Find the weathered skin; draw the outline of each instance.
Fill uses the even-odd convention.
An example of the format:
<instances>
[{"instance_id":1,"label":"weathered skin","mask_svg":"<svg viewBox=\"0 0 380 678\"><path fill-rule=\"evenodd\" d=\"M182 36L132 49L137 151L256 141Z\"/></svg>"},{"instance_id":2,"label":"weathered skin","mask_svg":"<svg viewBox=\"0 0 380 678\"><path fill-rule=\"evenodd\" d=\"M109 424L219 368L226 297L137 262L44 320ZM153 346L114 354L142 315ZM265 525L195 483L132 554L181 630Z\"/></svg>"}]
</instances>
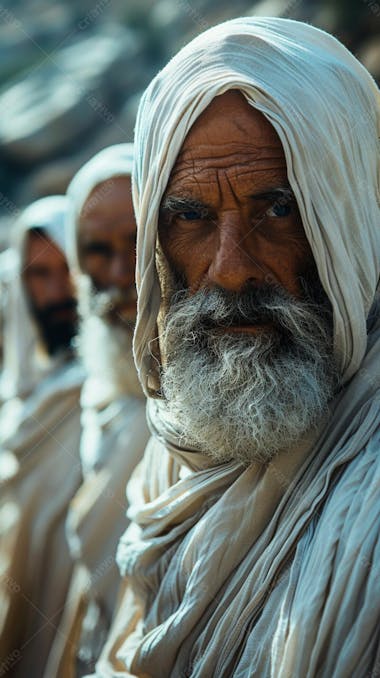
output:
<instances>
[{"instance_id":1,"label":"weathered skin","mask_svg":"<svg viewBox=\"0 0 380 678\"><path fill-rule=\"evenodd\" d=\"M171 265L185 279L191 294L203 287L219 286L227 290L240 291L247 283L260 284L265 282L279 285L297 298L302 294L299 278L306 270L315 269L313 258L303 228L297 205L293 197L288 205L279 204L278 194L265 195L279 188L289 189L285 156L279 137L264 115L251 107L238 91L230 91L215 98L197 120L187 136L175 163L161 205L159 231L161 245ZM176 205L180 198L184 203ZM192 205L191 200L201 204Z\"/></svg>"},{"instance_id":2,"label":"weathered skin","mask_svg":"<svg viewBox=\"0 0 380 678\"><path fill-rule=\"evenodd\" d=\"M81 211L79 222L79 251L82 269L91 278L95 288L99 291L114 288L125 294L126 302L117 306L117 313L126 320L135 320L136 312L135 273L136 245L136 224L133 209L130 177L123 176L107 180L97 185L90 194Z\"/></svg>"}]
</instances>

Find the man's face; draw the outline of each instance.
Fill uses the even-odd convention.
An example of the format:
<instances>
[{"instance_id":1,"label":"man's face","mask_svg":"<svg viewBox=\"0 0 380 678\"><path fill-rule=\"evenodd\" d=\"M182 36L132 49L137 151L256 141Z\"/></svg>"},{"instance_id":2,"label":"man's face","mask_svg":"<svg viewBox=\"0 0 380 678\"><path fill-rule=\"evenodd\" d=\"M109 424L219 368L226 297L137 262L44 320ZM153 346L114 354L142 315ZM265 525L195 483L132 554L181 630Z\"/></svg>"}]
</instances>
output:
<instances>
[{"instance_id":1,"label":"man's face","mask_svg":"<svg viewBox=\"0 0 380 678\"><path fill-rule=\"evenodd\" d=\"M97 185L88 198L84 205L79 218L79 251L80 261L83 272L89 276L94 293L92 310L112 323L128 327L134 324L136 313L135 267L136 257L136 227L131 194L131 181L129 177L115 177Z\"/></svg>"},{"instance_id":2,"label":"man's face","mask_svg":"<svg viewBox=\"0 0 380 678\"><path fill-rule=\"evenodd\" d=\"M173 169L160 207L159 230L160 243L174 275L174 289L160 339L164 363L161 376L162 391L174 416L185 434L219 462L233 458L246 463L256 460L267 461L285 446L293 445L320 420L336 387L337 377L333 358L331 308L321 286L296 203L289 188L284 151L275 130L263 116L248 105L240 93L231 91L215 99L198 119L186 138Z\"/></svg>"},{"instance_id":3,"label":"man's face","mask_svg":"<svg viewBox=\"0 0 380 678\"><path fill-rule=\"evenodd\" d=\"M197 120L186 138L175 164L161 205L159 231L162 247L172 267L184 280L192 294L204 287L211 288L217 286L230 291L240 291L248 284L259 286L263 283L278 285L297 298L301 295L300 275L315 268L312 255L303 228L299 212L288 183L285 155L278 135L264 116L249 105L239 92L230 91L215 99ZM245 326L244 331L255 330Z\"/></svg>"},{"instance_id":4,"label":"man's face","mask_svg":"<svg viewBox=\"0 0 380 678\"><path fill-rule=\"evenodd\" d=\"M23 271L23 280L29 304L49 353L53 355L60 349L68 348L77 331L77 317L75 293L66 258L60 248L40 229L31 231L27 238Z\"/></svg>"}]
</instances>

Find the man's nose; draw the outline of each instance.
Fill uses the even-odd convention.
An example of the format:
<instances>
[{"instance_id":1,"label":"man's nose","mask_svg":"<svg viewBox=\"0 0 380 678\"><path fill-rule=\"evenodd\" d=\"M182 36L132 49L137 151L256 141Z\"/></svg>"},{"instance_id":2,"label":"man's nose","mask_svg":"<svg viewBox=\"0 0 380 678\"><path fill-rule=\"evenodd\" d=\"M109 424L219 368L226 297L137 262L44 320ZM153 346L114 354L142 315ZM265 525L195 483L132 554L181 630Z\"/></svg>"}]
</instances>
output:
<instances>
[{"instance_id":1,"label":"man's nose","mask_svg":"<svg viewBox=\"0 0 380 678\"><path fill-rule=\"evenodd\" d=\"M110 286L118 288L126 288L130 286L134 283L134 262L130 261L130 257L126 256L122 253L113 255L109 271Z\"/></svg>"},{"instance_id":2,"label":"man's nose","mask_svg":"<svg viewBox=\"0 0 380 678\"><path fill-rule=\"evenodd\" d=\"M240 219L227 218L218 224L218 234L217 243L207 275L207 282L231 291L240 291L247 282L259 284L267 279L269 272L259 260L252 247L248 248L248 232L243 223Z\"/></svg>"},{"instance_id":3,"label":"man's nose","mask_svg":"<svg viewBox=\"0 0 380 678\"><path fill-rule=\"evenodd\" d=\"M62 275L58 273L57 275L51 276L49 281L46 286L46 295L50 303L60 303L67 300L67 298L74 296L74 287L73 282L69 274Z\"/></svg>"}]
</instances>

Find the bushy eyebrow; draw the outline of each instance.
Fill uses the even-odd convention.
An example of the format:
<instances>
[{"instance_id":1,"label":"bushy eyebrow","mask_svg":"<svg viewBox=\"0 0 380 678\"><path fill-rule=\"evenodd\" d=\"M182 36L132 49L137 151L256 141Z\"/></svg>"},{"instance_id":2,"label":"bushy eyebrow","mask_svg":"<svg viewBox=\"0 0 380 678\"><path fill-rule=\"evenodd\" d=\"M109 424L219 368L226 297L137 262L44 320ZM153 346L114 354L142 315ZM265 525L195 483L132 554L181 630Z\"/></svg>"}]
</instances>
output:
<instances>
[{"instance_id":1,"label":"bushy eyebrow","mask_svg":"<svg viewBox=\"0 0 380 678\"><path fill-rule=\"evenodd\" d=\"M95 247L102 246L109 246L109 244L106 240L99 237L96 237L92 238L88 238L80 240L79 243L80 247L85 248L92 248L94 245Z\"/></svg>"},{"instance_id":2,"label":"bushy eyebrow","mask_svg":"<svg viewBox=\"0 0 380 678\"><path fill-rule=\"evenodd\" d=\"M205 210L210 211L213 209L207 204L194 198L188 197L183 197L172 195L168 195L163 200L160 209L162 211L176 213L187 210ZM280 187L272 187L250 195L249 197L253 200L278 200L287 202L294 199L294 194L290 187L286 186L282 186Z\"/></svg>"},{"instance_id":3,"label":"bushy eyebrow","mask_svg":"<svg viewBox=\"0 0 380 678\"><path fill-rule=\"evenodd\" d=\"M163 200L161 204L160 211L172 213L177 213L182 211L191 210L211 210L210 206L196 199L188 197L183 197L167 195Z\"/></svg>"},{"instance_id":4,"label":"bushy eyebrow","mask_svg":"<svg viewBox=\"0 0 380 678\"><path fill-rule=\"evenodd\" d=\"M295 199L294 193L290 187L284 187L276 187L265 190L251 195L250 198L254 200L277 200L287 202Z\"/></svg>"}]
</instances>

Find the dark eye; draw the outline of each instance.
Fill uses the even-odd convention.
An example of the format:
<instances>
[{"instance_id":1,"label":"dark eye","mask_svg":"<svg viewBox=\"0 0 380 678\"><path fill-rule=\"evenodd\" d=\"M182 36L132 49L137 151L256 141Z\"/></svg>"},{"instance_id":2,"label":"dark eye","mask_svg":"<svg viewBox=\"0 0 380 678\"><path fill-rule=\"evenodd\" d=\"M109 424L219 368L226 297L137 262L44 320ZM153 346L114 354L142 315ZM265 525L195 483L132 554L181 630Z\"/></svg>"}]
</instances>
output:
<instances>
[{"instance_id":1,"label":"dark eye","mask_svg":"<svg viewBox=\"0 0 380 678\"><path fill-rule=\"evenodd\" d=\"M193 210L189 210L178 213L178 218L187 221L194 221L199 220L205 217L204 210L203 210L191 209Z\"/></svg>"},{"instance_id":2,"label":"dark eye","mask_svg":"<svg viewBox=\"0 0 380 678\"><path fill-rule=\"evenodd\" d=\"M83 245L83 254L91 256L92 255L97 255L105 257L112 257L112 249L106 243L100 242L94 242Z\"/></svg>"},{"instance_id":3,"label":"dark eye","mask_svg":"<svg viewBox=\"0 0 380 678\"><path fill-rule=\"evenodd\" d=\"M26 271L26 277L31 278L37 278L41 279L45 278L49 275L49 271L48 268L41 266L36 265L28 268L30 269Z\"/></svg>"},{"instance_id":4,"label":"dark eye","mask_svg":"<svg viewBox=\"0 0 380 678\"><path fill-rule=\"evenodd\" d=\"M267 214L270 217L284 217L288 216L291 212L292 208L290 204L286 202L281 202L276 202L268 209Z\"/></svg>"}]
</instances>

